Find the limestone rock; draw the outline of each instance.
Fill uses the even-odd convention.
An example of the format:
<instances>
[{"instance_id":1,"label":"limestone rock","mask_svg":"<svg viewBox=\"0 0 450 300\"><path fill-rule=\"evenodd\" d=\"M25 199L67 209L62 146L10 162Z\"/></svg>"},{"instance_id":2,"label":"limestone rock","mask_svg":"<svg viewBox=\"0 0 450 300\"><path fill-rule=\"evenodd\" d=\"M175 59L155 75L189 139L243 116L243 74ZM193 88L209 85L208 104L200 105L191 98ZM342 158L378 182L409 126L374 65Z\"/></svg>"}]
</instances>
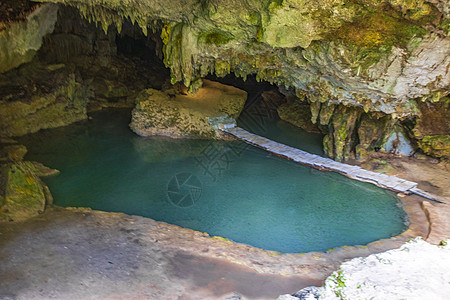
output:
<instances>
[{"instance_id":1,"label":"limestone rock","mask_svg":"<svg viewBox=\"0 0 450 300\"><path fill-rule=\"evenodd\" d=\"M22 145L15 144L11 145L7 145L3 147L0 149L0 153L3 154L4 153L6 157L9 161L13 161L15 162L23 160L24 157L27 152L27 148Z\"/></svg>"},{"instance_id":2,"label":"limestone rock","mask_svg":"<svg viewBox=\"0 0 450 300\"><path fill-rule=\"evenodd\" d=\"M5 28L0 28L0 74L32 60L37 51L41 47L43 38L47 34L51 33L53 31L57 16L58 7L56 5L46 4L38 7L27 16L26 20L22 21L13 22L6 24L0 24Z\"/></svg>"},{"instance_id":3,"label":"limestone rock","mask_svg":"<svg viewBox=\"0 0 450 300\"><path fill-rule=\"evenodd\" d=\"M275 107L277 108L284 104L288 101L288 98L277 90L278 89L272 89L274 90L264 91L261 95L265 103L266 102L267 103L269 107Z\"/></svg>"},{"instance_id":4,"label":"limestone rock","mask_svg":"<svg viewBox=\"0 0 450 300\"><path fill-rule=\"evenodd\" d=\"M51 169L40 163L26 161L22 161L28 149L24 146L16 143L4 143L4 139L0 145L0 222L5 221L22 221L43 212L47 204L53 204L53 198L47 186L38 177L56 174L60 171Z\"/></svg>"},{"instance_id":5,"label":"limestone rock","mask_svg":"<svg viewBox=\"0 0 450 300\"><path fill-rule=\"evenodd\" d=\"M450 266L450 245L447 240L442 241L442 245L431 245L420 238L416 238L396 249L378 254L373 254L364 258L355 258L342 264L339 269L326 279L323 287L318 288L312 287L314 292L310 294L311 288L306 288L296 293L296 295L311 295L313 299L323 300L342 299L446 299L450 290L448 279L448 270Z\"/></svg>"},{"instance_id":6,"label":"limestone rock","mask_svg":"<svg viewBox=\"0 0 450 300\"><path fill-rule=\"evenodd\" d=\"M245 78L248 74L256 74L257 78L295 89L298 95L364 108L365 111L380 111L400 118L418 114L413 98L431 99L446 96L450 82L447 70L450 63L450 45L448 13L448 3L439 0L423 1L389 0L352 1L340 0L333 1L275 0L257 1L225 0L203 1L175 1L169 6L162 0L145 0L139 2L139 10L133 2L121 0L110 2L99 0L40 0L48 2L59 2L75 6L88 18L101 23L104 28L114 23L120 28L124 18L136 20L145 33L151 28L160 31L163 43L164 61L171 71L172 83L181 81L195 92L200 78L212 73L218 76L223 76L232 72ZM155 25L159 21L163 24L162 28Z\"/></svg>"},{"instance_id":7,"label":"limestone rock","mask_svg":"<svg viewBox=\"0 0 450 300\"><path fill-rule=\"evenodd\" d=\"M0 189L0 221L22 221L30 217L37 215L45 210L46 204L51 201L50 194L47 187L41 181L34 171L34 165L30 162L19 162L0 166L0 178L2 182L1 186L5 188Z\"/></svg>"},{"instance_id":8,"label":"limestone rock","mask_svg":"<svg viewBox=\"0 0 450 300\"><path fill-rule=\"evenodd\" d=\"M228 86L215 82L205 80L202 88L195 94L190 94L182 93L171 96L164 92L152 89L148 89L138 96L136 108L132 111L132 119L130 127L133 131L140 135L146 136L155 135L163 135L173 137L203 137L212 138L216 137L216 131L208 119L225 115L234 119L238 117L245 103L247 93L234 87Z\"/></svg>"},{"instance_id":9,"label":"limestone rock","mask_svg":"<svg viewBox=\"0 0 450 300\"><path fill-rule=\"evenodd\" d=\"M403 131L397 128L396 128L389 137L385 145L384 146L385 151L398 155L409 156L413 154L414 150L409 140Z\"/></svg>"},{"instance_id":10,"label":"limestone rock","mask_svg":"<svg viewBox=\"0 0 450 300\"><path fill-rule=\"evenodd\" d=\"M426 136L422 139L418 141L420 148L428 155L435 157L441 158L450 159L450 135L434 135L430 136Z\"/></svg>"},{"instance_id":11,"label":"limestone rock","mask_svg":"<svg viewBox=\"0 0 450 300\"><path fill-rule=\"evenodd\" d=\"M368 154L376 149L380 149L385 143L386 135L390 133L395 122L391 117L383 114L372 114L364 113L361 117L357 131L359 143L355 148L357 158L363 160L367 158Z\"/></svg>"},{"instance_id":12,"label":"limestone rock","mask_svg":"<svg viewBox=\"0 0 450 300\"><path fill-rule=\"evenodd\" d=\"M311 113L310 106L306 103L295 102L291 103L285 103L278 107L277 112L281 119L290 123L307 131L312 132L320 132L317 126L311 122Z\"/></svg>"},{"instance_id":13,"label":"limestone rock","mask_svg":"<svg viewBox=\"0 0 450 300\"><path fill-rule=\"evenodd\" d=\"M44 71L42 74L46 78L55 80L51 83L54 85L49 92L46 86L41 91L34 85L34 94L28 96L20 92L14 91L8 95L2 95L4 100L0 100L0 135L8 137L17 136L35 132L41 129L50 128L66 125L87 118L86 107L88 96L88 91L85 85L77 81L75 74L70 74L65 78L66 73L58 74ZM0 87L9 85L7 80L0 82ZM32 72L38 72L43 70L41 68ZM9 92L6 88L4 92Z\"/></svg>"},{"instance_id":14,"label":"limestone rock","mask_svg":"<svg viewBox=\"0 0 450 300\"><path fill-rule=\"evenodd\" d=\"M46 166L39 162L32 161L31 163L33 164L34 170L37 176L42 177L46 177L56 175L60 173L60 171L55 169L50 168Z\"/></svg>"},{"instance_id":15,"label":"limestone rock","mask_svg":"<svg viewBox=\"0 0 450 300\"><path fill-rule=\"evenodd\" d=\"M413 136L417 141L418 147L426 154L434 157L448 159L450 158L450 108L449 110L450 100L448 97L443 97L440 101L435 103L425 102L419 102L420 112L420 118L418 118L414 127L411 132Z\"/></svg>"}]
</instances>

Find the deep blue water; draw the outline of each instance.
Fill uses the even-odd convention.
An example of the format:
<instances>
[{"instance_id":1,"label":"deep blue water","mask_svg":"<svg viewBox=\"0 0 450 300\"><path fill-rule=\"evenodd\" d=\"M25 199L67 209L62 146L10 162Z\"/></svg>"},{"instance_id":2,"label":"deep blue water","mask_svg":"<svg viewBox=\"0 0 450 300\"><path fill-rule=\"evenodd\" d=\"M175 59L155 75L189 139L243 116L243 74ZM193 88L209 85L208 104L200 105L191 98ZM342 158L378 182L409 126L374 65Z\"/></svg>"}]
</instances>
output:
<instances>
[{"instance_id":1,"label":"deep blue water","mask_svg":"<svg viewBox=\"0 0 450 300\"><path fill-rule=\"evenodd\" d=\"M393 194L375 186L351 180L339 174L319 171L272 155L262 150L237 141L220 141L177 139L158 137L138 137L128 129L129 111L107 111L94 114L92 120L84 121L62 128L44 130L20 139L30 149L26 159L39 161L62 172L58 175L44 178L54 197L56 205L65 206L90 207L94 209L139 215L178 225L265 249L286 252L324 251L338 246L364 244L401 233L405 228L406 216ZM320 154L321 137L306 133L302 136L297 128L286 126L277 122L267 124L268 131L282 138L295 136L299 147Z\"/></svg>"}]
</instances>

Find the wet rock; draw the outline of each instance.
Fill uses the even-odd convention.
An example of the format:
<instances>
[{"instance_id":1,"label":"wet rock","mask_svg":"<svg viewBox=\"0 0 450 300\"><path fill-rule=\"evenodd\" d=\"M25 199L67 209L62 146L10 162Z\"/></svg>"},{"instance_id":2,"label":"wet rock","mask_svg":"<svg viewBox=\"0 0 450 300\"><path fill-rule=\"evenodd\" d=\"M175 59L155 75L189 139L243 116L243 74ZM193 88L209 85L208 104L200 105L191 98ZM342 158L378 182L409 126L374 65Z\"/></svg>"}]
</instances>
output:
<instances>
[{"instance_id":1,"label":"wet rock","mask_svg":"<svg viewBox=\"0 0 450 300\"><path fill-rule=\"evenodd\" d=\"M359 143L355 146L356 157L361 160L367 159L369 153L375 151L379 151L385 143L386 137L392 130L393 126L396 121L389 116L383 114L371 113L364 113L361 117L357 131Z\"/></svg>"},{"instance_id":2,"label":"wet rock","mask_svg":"<svg viewBox=\"0 0 450 300\"><path fill-rule=\"evenodd\" d=\"M347 160L352 152L352 147L354 147L353 134L357 121L362 111L351 107L339 106L334 111L328 125L328 134L324 138L323 143L325 152L336 160L338 161Z\"/></svg>"},{"instance_id":3,"label":"wet rock","mask_svg":"<svg viewBox=\"0 0 450 300\"><path fill-rule=\"evenodd\" d=\"M0 221L21 221L44 212L46 205L52 201L49 190L42 182L36 174L34 166L31 162L19 162L11 164L0 165L1 180L0 199Z\"/></svg>"},{"instance_id":4,"label":"wet rock","mask_svg":"<svg viewBox=\"0 0 450 300\"><path fill-rule=\"evenodd\" d=\"M56 175L60 173L60 171L55 169L50 168L46 166L39 162L32 161L31 163L33 164L34 170L37 176L42 177L46 177Z\"/></svg>"},{"instance_id":5,"label":"wet rock","mask_svg":"<svg viewBox=\"0 0 450 300\"><path fill-rule=\"evenodd\" d=\"M312 132L321 132L315 123L314 125L311 121L311 111L309 103L302 103L298 101L297 102L287 103L282 105L278 107L277 112L281 119L290 123L307 131Z\"/></svg>"},{"instance_id":6,"label":"wet rock","mask_svg":"<svg viewBox=\"0 0 450 300\"><path fill-rule=\"evenodd\" d=\"M420 109L420 116L417 120L415 125L411 132L413 136L417 141L418 146L422 151L428 155L439 158L450 159L450 100L448 97L444 97L441 101L436 103L424 102L418 102Z\"/></svg>"},{"instance_id":7,"label":"wet rock","mask_svg":"<svg viewBox=\"0 0 450 300\"><path fill-rule=\"evenodd\" d=\"M248 93L233 87L214 82L205 80L202 88L195 94L187 94L187 91L171 96L165 92L152 89L148 89L138 96L136 108L132 111L132 119L130 127L136 133L143 136L162 135L173 137L202 137L213 138L217 136L216 131L210 121L213 118L222 117L224 114L230 118L236 119L242 110Z\"/></svg>"}]
</instances>

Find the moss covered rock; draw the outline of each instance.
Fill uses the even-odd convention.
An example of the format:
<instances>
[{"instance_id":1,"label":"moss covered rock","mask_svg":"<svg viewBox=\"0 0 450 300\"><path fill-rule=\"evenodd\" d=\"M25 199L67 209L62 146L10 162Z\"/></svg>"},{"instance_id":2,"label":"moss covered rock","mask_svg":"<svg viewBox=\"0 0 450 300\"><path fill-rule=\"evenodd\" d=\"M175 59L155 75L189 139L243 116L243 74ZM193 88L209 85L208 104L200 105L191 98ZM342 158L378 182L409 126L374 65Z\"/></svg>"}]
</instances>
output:
<instances>
[{"instance_id":1,"label":"moss covered rock","mask_svg":"<svg viewBox=\"0 0 450 300\"><path fill-rule=\"evenodd\" d=\"M229 117L236 119L242 110L247 96L247 93L239 89L221 84L216 82L205 80L201 89L195 94L187 94L186 91L173 95L153 89L149 89L140 94L137 99L137 104L132 113L132 119L130 127L136 133L143 136L160 135L175 137L203 137L212 138L216 137L216 130L210 122L211 119L219 117Z\"/></svg>"},{"instance_id":2,"label":"moss covered rock","mask_svg":"<svg viewBox=\"0 0 450 300\"><path fill-rule=\"evenodd\" d=\"M363 113L360 119L359 125L357 129L358 139L359 143L356 145L355 150L356 158L363 160L367 158L369 153L374 151L375 149L379 149L383 146L388 134L390 133L396 121L389 116L379 113L375 114L371 114Z\"/></svg>"},{"instance_id":3,"label":"moss covered rock","mask_svg":"<svg viewBox=\"0 0 450 300\"><path fill-rule=\"evenodd\" d=\"M39 177L57 174L59 171L51 169L39 163L27 161L22 161L27 151L26 147L12 140L2 139L0 142L0 222L5 221L22 221L28 218L44 212L46 205L52 204L53 200L52 196L47 186L41 181Z\"/></svg>"},{"instance_id":4,"label":"moss covered rock","mask_svg":"<svg viewBox=\"0 0 450 300\"><path fill-rule=\"evenodd\" d=\"M13 164L1 165L0 168L3 189L2 190L2 195L0 195L0 221L21 221L44 212L50 194L48 188L41 181L35 173L35 168L31 162L18 162Z\"/></svg>"},{"instance_id":5,"label":"moss covered rock","mask_svg":"<svg viewBox=\"0 0 450 300\"><path fill-rule=\"evenodd\" d=\"M422 139L418 141L420 148L428 155L439 158L450 159L450 135L435 135L431 136L426 136L422 138Z\"/></svg>"},{"instance_id":6,"label":"moss covered rock","mask_svg":"<svg viewBox=\"0 0 450 300\"><path fill-rule=\"evenodd\" d=\"M44 0L54 2L60 2L78 7L83 15L107 28L112 23L120 24L128 17L138 22L145 32L149 29L160 30L163 43L164 63L171 69L172 83L181 81L195 92L200 78L212 73L218 76L224 76L232 72L245 78L248 74L254 74L260 79L294 88L300 94L337 103L361 107L366 111L380 111L399 118L417 114L417 108L411 98L431 98L439 91L442 97L448 90L450 80L447 71L450 61L450 38L442 29L448 17L448 3L439 0L431 2L398 0L381 1L377 0L365 1L335 0L331 1L277 0L252 1L232 0L194 1L173 1L168 6L164 0L144 0L137 3L121 0L107 1Z\"/></svg>"}]
</instances>

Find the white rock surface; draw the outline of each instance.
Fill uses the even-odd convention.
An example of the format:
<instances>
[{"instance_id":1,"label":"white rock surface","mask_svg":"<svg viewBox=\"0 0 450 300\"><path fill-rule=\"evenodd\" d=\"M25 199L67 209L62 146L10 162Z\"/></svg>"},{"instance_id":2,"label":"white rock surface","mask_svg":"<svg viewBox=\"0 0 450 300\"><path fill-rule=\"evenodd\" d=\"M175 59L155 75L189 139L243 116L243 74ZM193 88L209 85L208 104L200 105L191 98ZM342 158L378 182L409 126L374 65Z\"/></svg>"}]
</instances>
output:
<instances>
[{"instance_id":1,"label":"white rock surface","mask_svg":"<svg viewBox=\"0 0 450 300\"><path fill-rule=\"evenodd\" d=\"M295 298L306 299L376 299L384 300L405 299L412 300L419 299L423 300L428 299L438 300L450 299L450 244L448 239L445 246L431 245L419 237L404 244L401 248L378 254L371 255L365 258L356 258L342 264L340 269L327 278L323 287L316 289L314 297L308 292L302 294L303 289L297 293ZM290 299L284 295L282 299Z\"/></svg>"}]
</instances>

